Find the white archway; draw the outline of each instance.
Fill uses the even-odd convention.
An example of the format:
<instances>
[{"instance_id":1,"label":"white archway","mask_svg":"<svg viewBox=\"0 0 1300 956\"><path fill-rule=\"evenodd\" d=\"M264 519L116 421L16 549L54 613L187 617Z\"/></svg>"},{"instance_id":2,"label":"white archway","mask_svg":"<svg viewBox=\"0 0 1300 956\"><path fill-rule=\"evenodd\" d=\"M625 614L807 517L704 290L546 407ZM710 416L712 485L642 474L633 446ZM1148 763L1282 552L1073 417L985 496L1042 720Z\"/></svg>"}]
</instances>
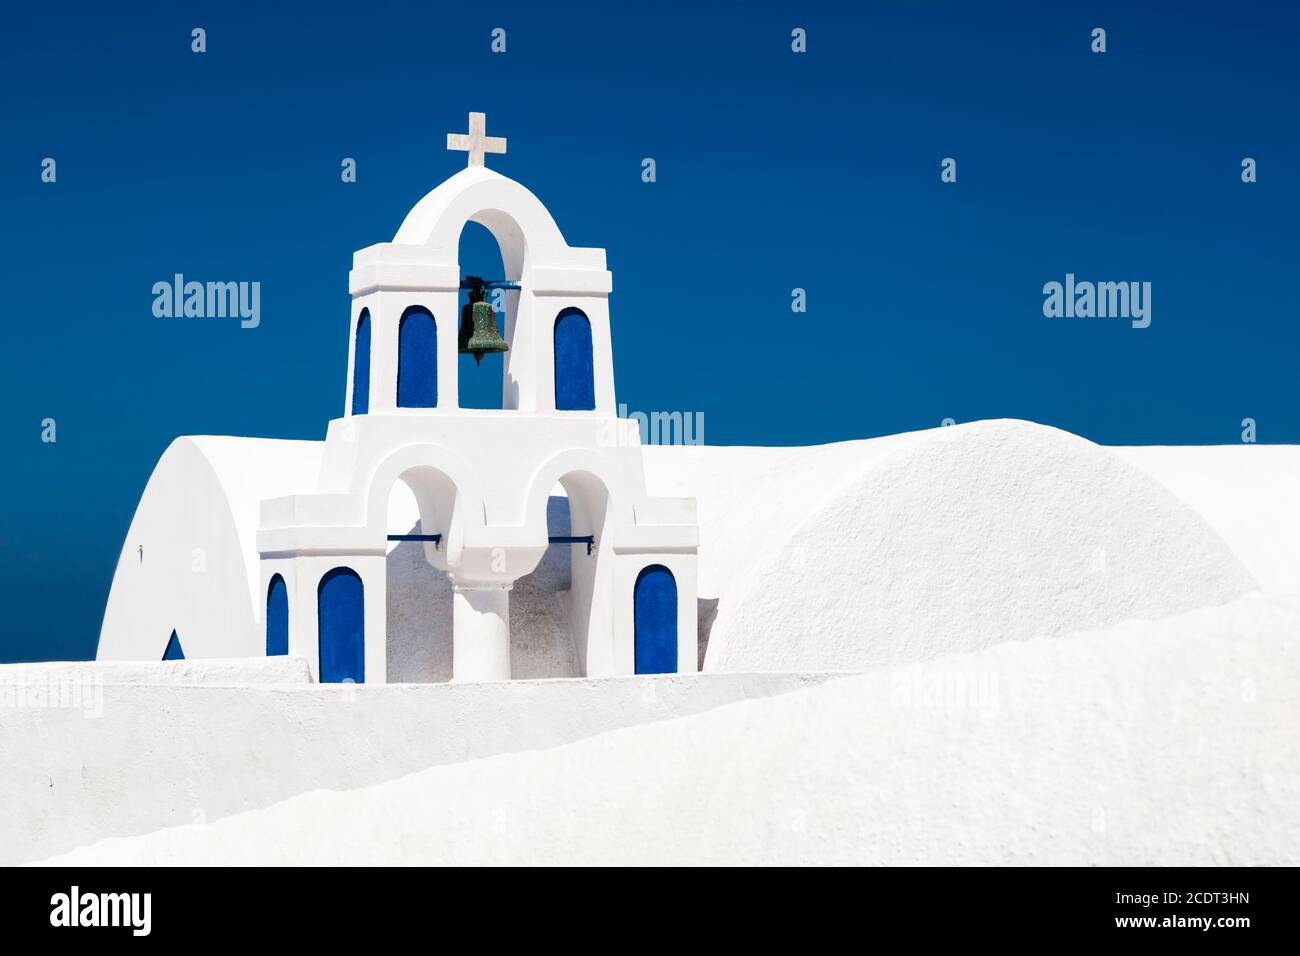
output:
<instances>
[{"instance_id":1,"label":"white archway","mask_svg":"<svg viewBox=\"0 0 1300 956\"><path fill-rule=\"evenodd\" d=\"M453 643L452 614L453 585L447 572L446 554L440 543L427 540L430 535L445 533L455 519L457 490L448 475L431 466L417 465L400 474L390 488L388 503L389 548L386 556L385 635L387 679L390 683L441 682L451 680Z\"/></svg>"}]
</instances>

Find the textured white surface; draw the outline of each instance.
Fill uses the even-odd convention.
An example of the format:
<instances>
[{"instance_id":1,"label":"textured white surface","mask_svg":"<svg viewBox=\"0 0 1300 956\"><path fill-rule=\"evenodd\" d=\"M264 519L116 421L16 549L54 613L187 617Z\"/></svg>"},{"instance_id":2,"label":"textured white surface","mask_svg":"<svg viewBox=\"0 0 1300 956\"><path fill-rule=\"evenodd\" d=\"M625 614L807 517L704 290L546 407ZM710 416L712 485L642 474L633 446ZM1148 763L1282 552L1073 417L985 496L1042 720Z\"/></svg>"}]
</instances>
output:
<instances>
[{"instance_id":1,"label":"textured white surface","mask_svg":"<svg viewBox=\"0 0 1300 956\"><path fill-rule=\"evenodd\" d=\"M160 676L161 686L115 683L94 684L82 665L82 697L53 707L48 689L37 702L24 697L0 708L0 865L36 859L104 837L143 833L157 828L254 809L315 788L356 788L421 769L514 750L549 747L613 728L667 719L755 696L784 692L826 679L824 675L732 675L537 681L505 683L354 686L290 683L278 687L248 680L243 686L179 686ZM25 665L0 666L0 696L10 676L36 681ZM166 674L177 664L133 665ZM112 664L106 673L117 674L122 665Z\"/></svg>"},{"instance_id":2,"label":"textured white surface","mask_svg":"<svg viewBox=\"0 0 1300 956\"><path fill-rule=\"evenodd\" d=\"M311 852L378 861L1023 862L1297 862L1297 596L1252 597L1152 624L1135 622L1230 600L1247 588L1300 592L1300 448L1254 447L1106 449L1028 422L991 422L812 448L645 448L647 493L699 499L701 608L719 602L710 655L730 667L835 669L903 661L807 695L635 728L825 679L804 674L351 689L302 686L301 661L113 665L102 673L102 712L93 719L77 707L0 709L0 801L10 812L0 836L0 863L34 859L91 841L201 820L221 822L91 851L89 857L196 861L247 852L307 861ZM424 563L420 545L396 544L387 554L390 680L446 681L451 671L450 580ZM566 624L572 581L568 547L553 547L512 592L512 654L516 677L568 676L581 672ZM185 466L203 503L209 473L246 534L257 525L239 462L264 443L232 440ZM85 682L96 665L46 665L24 679ZM315 788L345 790L385 783L377 790L307 795L283 805L307 816L288 824L265 807ZM388 528L415 529L416 505L395 492ZM550 532L564 534L560 496L547 504ZM333 834L351 818L373 846ZM958 657L936 655L1051 634ZM1100 622L1111 630L1081 636L1069 633ZM201 507L184 534L206 528ZM263 825L291 836L279 842L263 837ZM141 682L246 686L130 686ZM167 635L149 634L156 655Z\"/></svg>"},{"instance_id":3,"label":"textured white surface","mask_svg":"<svg viewBox=\"0 0 1300 956\"><path fill-rule=\"evenodd\" d=\"M261 499L281 495L316 480L323 451L323 443L201 436L176 438L160 458L143 493L122 548L103 619L97 653L99 659L159 661L175 629L187 658L253 657L264 654L262 592L255 539Z\"/></svg>"},{"instance_id":4,"label":"textured white surface","mask_svg":"<svg viewBox=\"0 0 1300 956\"><path fill-rule=\"evenodd\" d=\"M1119 447L1111 450L1153 476L1196 511L1224 539L1266 592L1300 592L1300 446L1244 444L1233 446L1189 447Z\"/></svg>"},{"instance_id":5,"label":"textured white surface","mask_svg":"<svg viewBox=\"0 0 1300 956\"><path fill-rule=\"evenodd\" d=\"M673 449L651 449L648 480L658 493L688 491L700 501L702 596L719 598L705 659L706 671L853 670L1116 623L1133 618L1153 619L1234 599L1259 585L1211 526L1167 488L1111 451L1056 429L1017 421L988 421L880 439L780 452L743 449L737 457L759 466L719 476L733 450L698 449L683 457ZM664 481L669 468L681 477Z\"/></svg>"},{"instance_id":6,"label":"textured white surface","mask_svg":"<svg viewBox=\"0 0 1300 956\"><path fill-rule=\"evenodd\" d=\"M311 684L311 678L305 662L299 657L266 657L145 662L127 661L96 661L50 662L0 666L0 687L35 683L164 684L247 685L270 684Z\"/></svg>"},{"instance_id":7,"label":"textured white surface","mask_svg":"<svg viewBox=\"0 0 1300 956\"><path fill-rule=\"evenodd\" d=\"M312 792L256 812L125 840L108 840L51 862L62 864L289 863L539 863L586 864L763 863L1245 865L1300 863L1300 702L1300 597L1254 597L1166 621L1056 639L1015 643L923 664L884 668L767 700L742 702L693 717L618 730L564 746L436 768L351 793Z\"/></svg>"}]
</instances>

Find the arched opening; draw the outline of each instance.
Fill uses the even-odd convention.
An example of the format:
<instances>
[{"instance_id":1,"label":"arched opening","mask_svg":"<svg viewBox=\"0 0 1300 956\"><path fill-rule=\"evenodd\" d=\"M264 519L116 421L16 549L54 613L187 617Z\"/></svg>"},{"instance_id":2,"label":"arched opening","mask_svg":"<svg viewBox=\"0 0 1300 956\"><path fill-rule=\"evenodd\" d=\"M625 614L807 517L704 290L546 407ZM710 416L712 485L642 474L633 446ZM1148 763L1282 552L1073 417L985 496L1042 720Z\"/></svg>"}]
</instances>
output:
<instances>
[{"instance_id":1,"label":"arched opening","mask_svg":"<svg viewBox=\"0 0 1300 956\"><path fill-rule=\"evenodd\" d=\"M435 408L438 400L437 363L437 332L435 319L428 310L419 306L413 306L404 312L399 325L399 355L397 385L397 407L418 408Z\"/></svg>"},{"instance_id":2,"label":"arched opening","mask_svg":"<svg viewBox=\"0 0 1300 956\"><path fill-rule=\"evenodd\" d=\"M635 674L654 674L673 673L677 672L677 587L672 573L663 565L651 565L641 570L635 583L634 598Z\"/></svg>"},{"instance_id":3,"label":"arched opening","mask_svg":"<svg viewBox=\"0 0 1300 956\"><path fill-rule=\"evenodd\" d=\"M520 613L512 613L511 625L518 628L518 636L512 639L512 666L524 676L541 677L583 676L588 673L593 652L600 670L608 666L606 646L612 625L612 593L613 555L604 538L609 521L610 494L603 480L591 471L575 470L560 475L546 501L547 530L552 542L533 574L517 580L512 600ZM533 621L555 620L555 628L535 627ZM529 638L527 631L533 631L537 636Z\"/></svg>"},{"instance_id":4,"label":"arched opening","mask_svg":"<svg viewBox=\"0 0 1300 956\"><path fill-rule=\"evenodd\" d=\"M288 631L289 617L287 587L282 576L277 573L272 578L268 587L266 610L266 656L283 656L288 654Z\"/></svg>"},{"instance_id":5,"label":"arched opening","mask_svg":"<svg viewBox=\"0 0 1300 956\"><path fill-rule=\"evenodd\" d=\"M364 683L364 591L361 579L350 567L336 567L322 577L318 589L319 679L321 683L351 682Z\"/></svg>"},{"instance_id":6,"label":"arched opening","mask_svg":"<svg viewBox=\"0 0 1300 956\"><path fill-rule=\"evenodd\" d=\"M501 352L483 355L481 363L476 363L472 355L458 354L458 395L460 408L501 409L505 407L504 356ZM465 224L459 240L458 259L461 278L477 276L488 280L519 277L506 275L501 250L496 238L487 227L477 222L470 221ZM486 301L493 306L499 332L509 342L512 338L512 330L507 329L507 298L518 294L497 289L489 291ZM468 290L461 289L456 319L459 325L464 307L469 301Z\"/></svg>"},{"instance_id":7,"label":"arched opening","mask_svg":"<svg viewBox=\"0 0 1300 956\"><path fill-rule=\"evenodd\" d=\"M357 322L354 343L353 368L353 388L351 414L360 415L368 413L370 378L371 329L368 310L363 310Z\"/></svg>"},{"instance_id":8,"label":"arched opening","mask_svg":"<svg viewBox=\"0 0 1300 956\"><path fill-rule=\"evenodd\" d=\"M554 373L556 410L595 410L593 347L590 321L582 311L576 308L567 308L559 313L554 326Z\"/></svg>"},{"instance_id":9,"label":"arched opening","mask_svg":"<svg viewBox=\"0 0 1300 956\"><path fill-rule=\"evenodd\" d=\"M446 570L446 557L449 539L455 532L457 490L450 478L434 467L418 467L406 471L393 483L388 499L386 577L386 642L387 680L391 683L450 681L452 674L452 584Z\"/></svg>"},{"instance_id":10,"label":"arched opening","mask_svg":"<svg viewBox=\"0 0 1300 956\"><path fill-rule=\"evenodd\" d=\"M596 557L586 555L586 549L554 539L571 537L573 527L571 509L581 507L570 499L567 489L558 481L550 490L546 503L547 531L551 541L535 568L515 581L510 595L511 667L513 679L573 678L583 676L577 650L580 630L585 635L585 628L575 628L569 600L582 589L574 587L574 570L579 561L594 565ZM578 564L576 570L580 580L585 568Z\"/></svg>"},{"instance_id":11,"label":"arched opening","mask_svg":"<svg viewBox=\"0 0 1300 956\"><path fill-rule=\"evenodd\" d=\"M609 508L609 493L604 481L595 474L587 471L571 471L559 477L558 484L568 499L568 513L571 535L579 537L592 537L597 545L603 533ZM574 544L576 556L578 547L582 549L582 555L586 554L586 544Z\"/></svg>"},{"instance_id":12,"label":"arched opening","mask_svg":"<svg viewBox=\"0 0 1300 956\"><path fill-rule=\"evenodd\" d=\"M179 660L184 660L185 656L179 640L177 632L173 630L168 641L163 655L162 660L166 661Z\"/></svg>"}]
</instances>

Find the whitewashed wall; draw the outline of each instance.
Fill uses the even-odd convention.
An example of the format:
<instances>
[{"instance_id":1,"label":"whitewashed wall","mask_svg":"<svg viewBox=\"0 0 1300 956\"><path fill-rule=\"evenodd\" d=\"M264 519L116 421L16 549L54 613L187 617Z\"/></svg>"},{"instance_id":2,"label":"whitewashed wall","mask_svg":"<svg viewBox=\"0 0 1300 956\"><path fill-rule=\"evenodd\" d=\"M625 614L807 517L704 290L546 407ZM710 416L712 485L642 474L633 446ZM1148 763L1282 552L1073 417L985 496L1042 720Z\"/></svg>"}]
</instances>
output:
<instances>
[{"instance_id":1,"label":"whitewashed wall","mask_svg":"<svg viewBox=\"0 0 1300 956\"><path fill-rule=\"evenodd\" d=\"M1154 619L1231 600L1260 586L1230 545L1192 506L1118 453L1057 429L1019 421L985 421L878 439L799 449L647 448L647 485L654 494L690 494L700 501L700 596L719 599L705 660L705 670L859 669L985 647L998 642L1107 626L1132 618ZM1251 481L1252 449L1239 449L1240 481ZM1268 500L1285 500L1279 488Z\"/></svg>"},{"instance_id":2,"label":"whitewashed wall","mask_svg":"<svg viewBox=\"0 0 1300 956\"><path fill-rule=\"evenodd\" d=\"M624 865L1295 865L1300 863L1300 746L1300 652L1300 597L1249 597L1230 605L1097 633L1015 643L923 664L879 668L790 694L741 702L677 720L628 727L558 747L439 767L359 791L307 793L265 810L94 847L59 862L75 865L181 863Z\"/></svg>"},{"instance_id":3,"label":"whitewashed wall","mask_svg":"<svg viewBox=\"0 0 1300 956\"><path fill-rule=\"evenodd\" d=\"M734 701L786 691L823 680L821 675L621 678L500 683L363 686L286 684L253 686L243 663L239 686L189 686L104 683L89 707L29 703L0 707L0 805L6 809L0 831L0 866L45 857L106 836L126 835L262 807L312 788L353 789L432 766L510 751L550 747L610 729L699 712ZM49 683L15 665L0 667L0 694L10 681ZM185 662L191 676L211 665L230 677L230 662ZM281 674L300 680L305 663L270 663ZM94 695L93 665L80 665L80 678Z\"/></svg>"}]
</instances>

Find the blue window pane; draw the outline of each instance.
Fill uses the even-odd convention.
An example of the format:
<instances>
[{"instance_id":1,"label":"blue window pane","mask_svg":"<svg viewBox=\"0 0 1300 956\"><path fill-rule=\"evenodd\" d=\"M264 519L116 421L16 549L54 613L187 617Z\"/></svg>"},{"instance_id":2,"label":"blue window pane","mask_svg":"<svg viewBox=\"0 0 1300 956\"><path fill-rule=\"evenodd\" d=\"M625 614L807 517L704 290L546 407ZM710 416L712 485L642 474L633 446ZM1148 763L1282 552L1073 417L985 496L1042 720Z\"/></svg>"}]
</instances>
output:
<instances>
[{"instance_id":1,"label":"blue window pane","mask_svg":"<svg viewBox=\"0 0 1300 956\"><path fill-rule=\"evenodd\" d=\"M412 308L401 319L399 334L399 364L397 386L397 403L399 407L430 408L437 406L437 341L436 322L429 312L420 308Z\"/></svg>"},{"instance_id":2,"label":"blue window pane","mask_svg":"<svg viewBox=\"0 0 1300 956\"><path fill-rule=\"evenodd\" d=\"M322 578L318 591L319 641L319 678L321 683L351 681L358 683L364 682L364 599L361 579L351 568L341 567L327 572Z\"/></svg>"},{"instance_id":3,"label":"blue window pane","mask_svg":"<svg viewBox=\"0 0 1300 956\"><path fill-rule=\"evenodd\" d=\"M266 656L282 656L288 654L288 599L286 586L282 577L277 573L271 580L268 591L266 614Z\"/></svg>"},{"instance_id":4,"label":"blue window pane","mask_svg":"<svg viewBox=\"0 0 1300 956\"><path fill-rule=\"evenodd\" d=\"M557 318L554 330L554 363L556 406L557 410L591 410L595 409L593 350L591 325L584 313L577 309L572 308L563 310Z\"/></svg>"},{"instance_id":5,"label":"blue window pane","mask_svg":"<svg viewBox=\"0 0 1300 956\"><path fill-rule=\"evenodd\" d=\"M677 590L674 577L668 569L660 565L652 565L642 570L637 578L634 593L635 673L640 674L676 673L677 668Z\"/></svg>"},{"instance_id":6,"label":"blue window pane","mask_svg":"<svg viewBox=\"0 0 1300 956\"><path fill-rule=\"evenodd\" d=\"M366 414L368 410L370 371L371 333L368 311L363 311L357 325L355 340L353 378L352 415Z\"/></svg>"}]
</instances>

